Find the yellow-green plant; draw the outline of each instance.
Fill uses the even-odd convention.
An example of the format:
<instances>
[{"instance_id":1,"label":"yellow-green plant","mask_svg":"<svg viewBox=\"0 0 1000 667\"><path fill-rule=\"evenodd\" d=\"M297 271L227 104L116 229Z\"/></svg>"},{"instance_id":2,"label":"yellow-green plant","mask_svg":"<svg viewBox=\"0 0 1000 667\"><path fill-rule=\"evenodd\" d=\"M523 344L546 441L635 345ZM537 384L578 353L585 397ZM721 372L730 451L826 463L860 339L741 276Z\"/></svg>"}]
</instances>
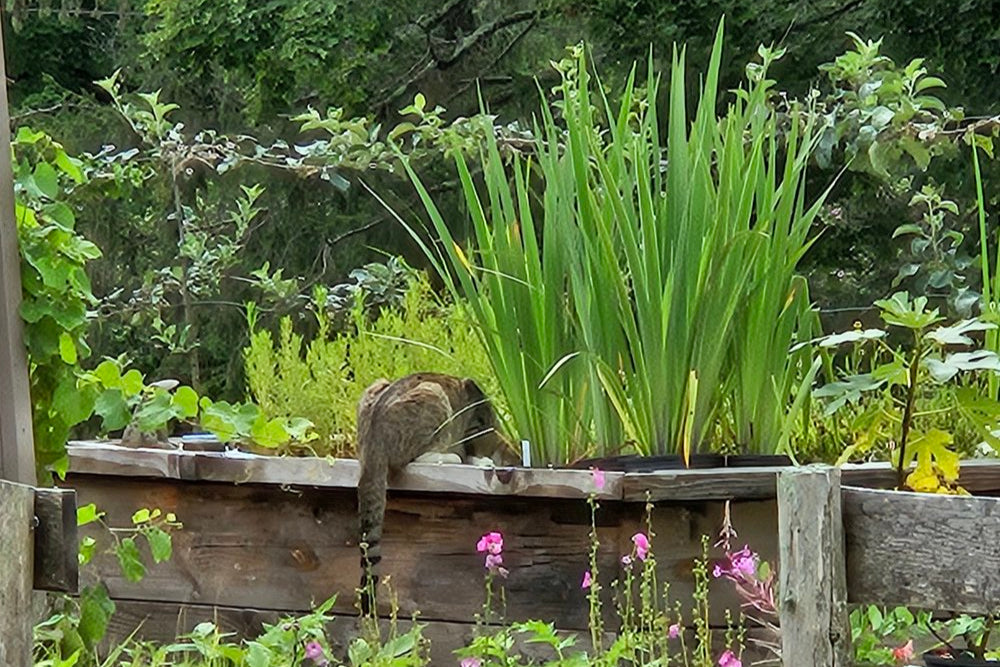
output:
<instances>
[{"instance_id":1,"label":"yellow-green plant","mask_svg":"<svg viewBox=\"0 0 1000 667\"><path fill-rule=\"evenodd\" d=\"M667 118L657 113L658 81L650 65L646 86L636 86L634 69L617 106L609 102L600 85L592 86L582 45L557 66L562 77L555 103L543 105L530 156L501 150L489 140L482 156L484 186L479 188L463 155L455 156L475 232L473 252L464 254L417 175L410 171L442 247L423 246L454 292L470 300L519 436L531 440L537 461L569 461L597 448L612 452L626 442L641 453L690 452L706 445L714 423L725 411L733 424L725 431L741 448L771 452L788 440L789 406L810 371L808 352L789 353L795 341L811 338L814 326L805 281L796 275L796 265L811 243L808 231L821 203L805 206L804 173L815 135L796 108L782 131L769 98L768 66L780 53L761 48L762 62L748 67L749 85L738 92L721 119L716 111L722 32L721 23L693 118L687 112L683 51L674 53Z\"/></svg>"},{"instance_id":2,"label":"yellow-green plant","mask_svg":"<svg viewBox=\"0 0 1000 667\"><path fill-rule=\"evenodd\" d=\"M291 318L282 319L276 339L269 330L257 328L252 309L250 318L251 340L244 352L247 381L253 397L267 417L305 417L313 423L318 437L311 445L317 453L343 456L353 454L356 423L356 407L364 389L378 378L396 379L414 372L429 371L475 378L492 398L499 394L486 352L471 320L461 305L441 302L433 293L426 277L421 274L413 280L399 309L384 309L372 320L366 314L360 302L354 308L349 332L334 332L323 308L317 308L317 328L314 337L308 341L294 330ZM326 303L325 295L317 294L316 303ZM500 415L505 413L503 406L497 405Z\"/></svg>"}]
</instances>

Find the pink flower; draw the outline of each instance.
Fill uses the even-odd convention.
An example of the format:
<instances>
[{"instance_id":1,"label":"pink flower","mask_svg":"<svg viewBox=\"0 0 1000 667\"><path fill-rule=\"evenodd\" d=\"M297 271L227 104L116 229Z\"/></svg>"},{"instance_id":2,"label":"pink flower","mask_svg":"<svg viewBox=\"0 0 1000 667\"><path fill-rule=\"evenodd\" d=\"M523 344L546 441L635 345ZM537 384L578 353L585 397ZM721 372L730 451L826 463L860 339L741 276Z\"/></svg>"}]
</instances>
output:
<instances>
[{"instance_id":1,"label":"pink flower","mask_svg":"<svg viewBox=\"0 0 1000 667\"><path fill-rule=\"evenodd\" d=\"M468 657L461 660L460 667L481 667L482 663L480 659L472 657Z\"/></svg>"},{"instance_id":2,"label":"pink flower","mask_svg":"<svg viewBox=\"0 0 1000 667\"><path fill-rule=\"evenodd\" d=\"M758 567L758 555L750 550L748 546L744 546L742 550L732 555L731 560L733 570L739 572L748 577L752 577L756 575Z\"/></svg>"},{"instance_id":3,"label":"pink flower","mask_svg":"<svg viewBox=\"0 0 1000 667\"><path fill-rule=\"evenodd\" d=\"M892 649L892 656L899 664L903 664L908 661L914 658L914 651L913 642L911 638L905 645Z\"/></svg>"},{"instance_id":4,"label":"pink flower","mask_svg":"<svg viewBox=\"0 0 1000 667\"><path fill-rule=\"evenodd\" d=\"M645 561L648 555L650 545L647 537L644 533L640 532L632 536L632 540L635 546L636 557L641 561Z\"/></svg>"},{"instance_id":5,"label":"pink flower","mask_svg":"<svg viewBox=\"0 0 1000 667\"><path fill-rule=\"evenodd\" d=\"M742 661L730 650L726 650L720 657L718 661L719 667L742 667Z\"/></svg>"},{"instance_id":6,"label":"pink flower","mask_svg":"<svg viewBox=\"0 0 1000 667\"><path fill-rule=\"evenodd\" d=\"M316 663L322 665L328 664L322 647L317 641L310 641L305 648L305 654L306 658L311 660Z\"/></svg>"},{"instance_id":7,"label":"pink flower","mask_svg":"<svg viewBox=\"0 0 1000 667\"><path fill-rule=\"evenodd\" d=\"M502 552L503 546L503 538L501 532L491 532L481 537L477 544L477 552L487 552L493 555L498 555Z\"/></svg>"},{"instance_id":8,"label":"pink flower","mask_svg":"<svg viewBox=\"0 0 1000 667\"><path fill-rule=\"evenodd\" d=\"M584 572L581 588L583 589L587 589L591 587L592 583L592 577L591 572L592 571L588 570Z\"/></svg>"},{"instance_id":9,"label":"pink flower","mask_svg":"<svg viewBox=\"0 0 1000 667\"><path fill-rule=\"evenodd\" d=\"M490 553L486 555L485 564L486 569L493 573L497 573L502 577L506 578L510 571L503 567L502 568L503 560L502 554L496 554Z\"/></svg>"},{"instance_id":10,"label":"pink flower","mask_svg":"<svg viewBox=\"0 0 1000 667\"><path fill-rule=\"evenodd\" d=\"M678 622L669 626L668 631L668 639L675 639L679 636L680 632L680 626Z\"/></svg>"},{"instance_id":11,"label":"pink flower","mask_svg":"<svg viewBox=\"0 0 1000 667\"><path fill-rule=\"evenodd\" d=\"M722 577L725 572L721 566L718 562L714 567L713 572L713 577L718 578Z\"/></svg>"},{"instance_id":12,"label":"pink flower","mask_svg":"<svg viewBox=\"0 0 1000 667\"><path fill-rule=\"evenodd\" d=\"M597 468L592 468L592 475L594 484L597 490L600 491L604 489L606 480L605 479L605 472Z\"/></svg>"}]
</instances>

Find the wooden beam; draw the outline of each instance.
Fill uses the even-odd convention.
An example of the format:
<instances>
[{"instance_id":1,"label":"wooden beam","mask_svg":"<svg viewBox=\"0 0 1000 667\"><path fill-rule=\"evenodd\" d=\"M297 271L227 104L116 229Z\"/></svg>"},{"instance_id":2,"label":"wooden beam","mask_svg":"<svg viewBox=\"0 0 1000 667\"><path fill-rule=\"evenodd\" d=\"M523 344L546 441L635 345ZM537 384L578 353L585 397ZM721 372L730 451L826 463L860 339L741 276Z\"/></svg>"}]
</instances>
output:
<instances>
[{"instance_id":1,"label":"wooden beam","mask_svg":"<svg viewBox=\"0 0 1000 667\"><path fill-rule=\"evenodd\" d=\"M34 570L33 585L36 590L42 590L72 593L78 593L78 550L76 504L76 492L72 489L48 489L35 490L34 511L37 522L34 537Z\"/></svg>"},{"instance_id":2,"label":"wooden beam","mask_svg":"<svg viewBox=\"0 0 1000 667\"><path fill-rule=\"evenodd\" d=\"M353 592L359 581L356 493L353 489L319 488L139 479L69 473L66 483L76 488L80 505L93 502L105 512L108 526L129 526L136 507L158 508L175 514L184 527L173 534L173 557L167 562L149 566L146 578L138 583L126 579L114 554L100 547L87 569L107 585L112 598L215 605L299 612L336 593L339 597L334 611L347 614L353 612ZM587 628L586 591L580 588L589 549L590 507L580 499L390 492L383 536L382 574L391 576L402 617L419 611L422 618L466 622L483 608L483 558L475 550L476 540L485 532L497 530L504 534L508 618L518 620L543 618L569 630ZM723 517L723 503L697 503L690 506L657 508L651 513L659 581L670 580L670 595L689 609L694 588L693 561L702 554L701 536L716 533ZM598 565L605 585L622 574L620 558L632 548L631 536L644 528L644 504L606 501L597 513ZM731 512L741 536L772 562L776 556L776 505L771 501L737 503ZM727 610L738 616L741 604L729 582L712 580L711 623L723 624ZM80 530L106 545L106 529L93 524ZM613 621L613 605L604 605L608 623ZM711 559L722 555L713 549Z\"/></svg>"},{"instance_id":3,"label":"wooden beam","mask_svg":"<svg viewBox=\"0 0 1000 667\"><path fill-rule=\"evenodd\" d=\"M71 442L68 448L71 471L77 474L108 475L233 483L326 488L355 488L361 471L356 459L328 459L309 457L285 457L259 456L240 452L226 453L122 447L108 443L85 443ZM591 472L582 470L556 470L541 468L490 468L456 464L412 463L390 481L390 489L405 491L485 495L537 496L584 499L594 492L599 499L621 499L623 473L606 472L604 489L596 490Z\"/></svg>"},{"instance_id":4,"label":"wooden beam","mask_svg":"<svg viewBox=\"0 0 1000 667\"><path fill-rule=\"evenodd\" d=\"M974 613L996 612L1000 590L1000 498L950 496L854 488L843 488L844 527L847 547L848 597L853 602L899 605Z\"/></svg>"},{"instance_id":5,"label":"wooden beam","mask_svg":"<svg viewBox=\"0 0 1000 667\"><path fill-rule=\"evenodd\" d=\"M35 470L27 361L23 338L23 326L19 311L21 298L20 263L17 241L10 145L10 125L3 54L3 36L0 30L0 478L31 485L35 482Z\"/></svg>"},{"instance_id":6,"label":"wooden beam","mask_svg":"<svg viewBox=\"0 0 1000 667\"><path fill-rule=\"evenodd\" d=\"M783 467L761 467L673 470L645 473L605 472L605 488L596 492L590 471L540 468L511 468L493 469L462 465L413 463L389 483L391 490L486 495L512 495L585 498L594 491L599 499L644 503L648 495L652 501L679 502L718 500L760 500L776 498L776 480ZM70 469L73 473L249 484L267 484L329 488L355 488L360 471L355 459L259 456L240 452L187 451L174 448L125 448L112 441L69 442ZM1000 493L1000 463L993 461L963 462L961 483L973 493ZM874 463L843 466L841 474L845 484L876 487L893 487L897 476L890 464Z\"/></svg>"},{"instance_id":7,"label":"wooden beam","mask_svg":"<svg viewBox=\"0 0 1000 667\"><path fill-rule=\"evenodd\" d=\"M810 466L781 472L778 479L779 547L779 581L782 664L786 667L849 667L851 634L847 610L843 532L841 519L840 470L827 466Z\"/></svg>"},{"instance_id":8,"label":"wooden beam","mask_svg":"<svg viewBox=\"0 0 1000 667\"><path fill-rule=\"evenodd\" d=\"M31 487L0 480L0 666L32 665L32 582L33 558L32 535L34 491Z\"/></svg>"}]
</instances>

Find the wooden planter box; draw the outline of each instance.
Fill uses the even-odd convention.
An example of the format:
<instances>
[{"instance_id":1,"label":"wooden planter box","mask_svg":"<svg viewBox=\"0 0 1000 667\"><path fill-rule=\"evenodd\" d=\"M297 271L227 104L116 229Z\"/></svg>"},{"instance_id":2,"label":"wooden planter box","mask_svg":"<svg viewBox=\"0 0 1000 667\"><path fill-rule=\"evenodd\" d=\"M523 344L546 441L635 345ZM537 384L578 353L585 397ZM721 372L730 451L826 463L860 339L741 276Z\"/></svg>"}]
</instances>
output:
<instances>
[{"instance_id":1,"label":"wooden planter box","mask_svg":"<svg viewBox=\"0 0 1000 667\"><path fill-rule=\"evenodd\" d=\"M357 461L344 459L281 458L158 449L133 449L92 442L71 444L68 485L78 490L78 504L96 503L112 526L129 526L131 513L142 506L175 513L185 527L174 534L174 558L151 568L142 583L127 582L112 554L98 556L91 570L106 583L118 607L110 633L115 637L127 636L142 621L142 636L166 640L208 618L239 634L251 634L283 614L303 611L337 593L336 612L346 617L333 636L347 639L354 627L354 591L360 575L356 533ZM391 482L383 544L383 574L391 574L402 618L418 612L434 645L434 664L455 664L449 651L467 642L484 598L482 557L474 547L481 534L497 529L504 533L508 618L553 620L560 629L586 631L588 610L581 579L588 566L590 512L586 499L595 488L589 471L514 468L497 470L457 465L413 464ZM701 555L703 534L714 543L723 518L724 500L732 500L731 520L739 534L737 546L747 544L773 562L778 550L776 479L780 468L742 468L641 473L607 473L597 518L601 580L606 584L621 573L620 557L631 550L631 536L644 528L647 497L652 503L653 547L661 581L670 581L672 598L689 605L693 588L692 564ZM895 477L887 465L846 466L842 483L876 488L892 486ZM1000 465L971 463L963 467L963 484L986 494L1000 492ZM712 624L723 626L727 609L738 618L739 603L727 581L711 582Z\"/></svg>"}]
</instances>

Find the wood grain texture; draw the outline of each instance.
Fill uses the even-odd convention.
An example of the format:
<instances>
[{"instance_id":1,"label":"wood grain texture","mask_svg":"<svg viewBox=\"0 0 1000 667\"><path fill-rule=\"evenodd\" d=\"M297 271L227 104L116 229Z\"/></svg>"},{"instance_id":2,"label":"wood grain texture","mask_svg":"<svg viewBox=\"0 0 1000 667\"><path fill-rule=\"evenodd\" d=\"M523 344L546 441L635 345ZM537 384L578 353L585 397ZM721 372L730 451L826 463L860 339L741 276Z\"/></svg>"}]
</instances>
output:
<instances>
[{"instance_id":1,"label":"wood grain texture","mask_svg":"<svg viewBox=\"0 0 1000 667\"><path fill-rule=\"evenodd\" d=\"M27 484L36 483L27 359L23 333L23 325L19 310L21 298L20 259L15 214L10 142L10 123L6 85L5 65L0 57L0 478ZM3 53L3 36L0 32L0 53Z\"/></svg>"},{"instance_id":2,"label":"wood grain texture","mask_svg":"<svg viewBox=\"0 0 1000 667\"><path fill-rule=\"evenodd\" d=\"M462 465L412 463L389 483L391 490L502 496L510 495L582 499L594 492L600 500L653 501L759 500L776 498L776 477L785 467L756 467L658 471L649 473L605 472L606 486L597 492L590 471L540 468L484 468ZM176 449L120 447L112 442L70 442L71 470L77 473L137 477L329 488L356 488L360 468L356 460L303 457L270 457L247 454L180 450ZM980 460L963 462L961 483L972 493L1000 495L1000 460ZM894 470L886 463L843 465L841 474L845 484L875 488L893 488L896 479Z\"/></svg>"},{"instance_id":3,"label":"wood grain texture","mask_svg":"<svg viewBox=\"0 0 1000 667\"><path fill-rule=\"evenodd\" d=\"M153 641L170 642L180 633L187 632L200 622L214 622L225 631L234 633L236 637L256 637L266 624L275 624L283 615L273 611L197 605L130 601L119 601L109 627L108 640L117 641L129 636L138 628L137 637ZM474 635L474 624L431 620L420 620L426 625L422 635L430 640L430 665L457 665L458 660L452 651L467 645ZM352 616L337 616L326 628L334 655L343 658L350 641L358 635L357 619ZM745 665L772 657L768 651L757 647L757 640L774 641L773 635L753 628L748 633L749 647L742 657ZM516 644L516 650L522 655L544 660L553 657L543 647L521 641ZM577 643L568 653L590 650L589 632L567 633L576 635ZM724 632L714 631L713 636L713 655L719 655L724 649ZM399 624L400 632L407 632L412 625L411 621L400 619ZM693 644L693 632L688 628L686 638L688 647ZM387 632L388 621L382 621L383 634Z\"/></svg>"},{"instance_id":4,"label":"wood grain texture","mask_svg":"<svg viewBox=\"0 0 1000 667\"><path fill-rule=\"evenodd\" d=\"M71 474L66 482L78 490L79 503L94 502L107 513L109 526L129 525L131 512L142 506L175 513L185 527L174 534L174 556L169 562L152 567L139 585L124 580L113 554L96 556L94 567L115 598L303 612L333 594L339 594L336 612L353 612L353 590L360 577L356 539L356 502L354 490L332 488L285 490L276 486L130 479ZM483 604L483 562L474 545L481 534L500 529L505 537L504 563L512 571L506 583L509 617L516 619L544 618L570 630L587 627L587 605L580 584L587 562L590 509L583 500L390 492L383 547L383 573L391 575L403 617L420 610L422 617L448 621L469 621ZM715 535L721 520L721 503L695 503L684 506L663 505L653 510L654 547L662 581L670 580L672 598L689 603L693 585L692 566L701 553L701 535ZM607 502L599 509L600 568L605 585L621 574L620 556L632 550L631 536L644 527L644 504ZM735 504L732 514L742 536L772 559L776 551L776 510L773 502ZM727 582L713 581L713 622L722 623L726 608L738 613L739 603Z\"/></svg>"},{"instance_id":5,"label":"wood grain texture","mask_svg":"<svg viewBox=\"0 0 1000 667\"><path fill-rule=\"evenodd\" d=\"M199 452L153 448L127 448L108 443L77 443L70 443L69 451L72 471L77 473L223 482L239 484L263 484L333 488L356 488L361 469L355 459L329 459L309 457L273 457L239 453ZM565 498L585 498L593 492L599 499L621 499L622 473L606 473L604 489L596 490L590 471L535 468L489 468L455 464L412 463L390 481L390 488L405 491L430 491L453 494L511 495Z\"/></svg>"},{"instance_id":6,"label":"wood grain texture","mask_svg":"<svg viewBox=\"0 0 1000 667\"><path fill-rule=\"evenodd\" d=\"M784 667L849 667L851 654L845 578L844 543L841 519L840 470L826 466L811 466L782 472L778 479L779 583L782 659Z\"/></svg>"},{"instance_id":7,"label":"wood grain texture","mask_svg":"<svg viewBox=\"0 0 1000 667\"><path fill-rule=\"evenodd\" d=\"M37 520L34 537L34 586L36 590L76 593L78 589L78 550L76 504L76 493L74 489L35 489L34 502L34 513Z\"/></svg>"},{"instance_id":8,"label":"wood grain texture","mask_svg":"<svg viewBox=\"0 0 1000 667\"><path fill-rule=\"evenodd\" d=\"M843 488L844 529L846 537L849 599L854 602L900 605L975 613L997 612L1000 602L1000 498L962 497L854 488Z\"/></svg>"},{"instance_id":9,"label":"wood grain texture","mask_svg":"<svg viewBox=\"0 0 1000 667\"><path fill-rule=\"evenodd\" d=\"M0 480L0 667L23 667L31 664L32 632L32 565L33 555L32 534L34 491L31 487Z\"/></svg>"}]
</instances>

